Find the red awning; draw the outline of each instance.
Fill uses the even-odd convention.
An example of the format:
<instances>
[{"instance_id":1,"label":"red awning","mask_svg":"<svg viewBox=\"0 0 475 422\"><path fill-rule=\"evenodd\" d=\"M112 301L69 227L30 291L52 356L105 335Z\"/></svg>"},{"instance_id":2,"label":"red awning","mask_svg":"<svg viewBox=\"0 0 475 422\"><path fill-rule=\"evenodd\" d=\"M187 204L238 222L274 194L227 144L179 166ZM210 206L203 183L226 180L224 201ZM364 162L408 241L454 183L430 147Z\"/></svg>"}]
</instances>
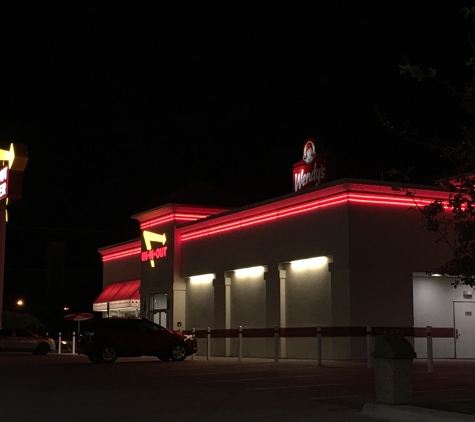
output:
<instances>
[{"instance_id":1,"label":"red awning","mask_svg":"<svg viewBox=\"0 0 475 422\"><path fill-rule=\"evenodd\" d=\"M140 295L139 291L140 285L140 280L133 280L131 281L121 282L108 285L104 290L97 298L94 302L94 310L99 310L98 305L101 304L115 304L119 307L129 307L140 302Z\"/></svg>"}]
</instances>

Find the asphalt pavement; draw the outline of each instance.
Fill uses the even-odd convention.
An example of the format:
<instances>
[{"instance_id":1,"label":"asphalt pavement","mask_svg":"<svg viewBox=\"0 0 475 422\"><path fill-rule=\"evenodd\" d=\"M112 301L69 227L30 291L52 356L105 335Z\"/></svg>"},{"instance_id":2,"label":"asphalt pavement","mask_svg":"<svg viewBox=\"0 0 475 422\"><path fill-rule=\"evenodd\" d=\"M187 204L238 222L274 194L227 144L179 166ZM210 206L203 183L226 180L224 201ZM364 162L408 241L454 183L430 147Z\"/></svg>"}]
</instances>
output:
<instances>
[{"instance_id":1,"label":"asphalt pavement","mask_svg":"<svg viewBox=\"0 0 475 422\"><path fill-rule=\"evenodd\" d=\"M135 422L188 420L213 422L218 421L309 421L336 422L343 421L370 422L387 420L394 412L377 405L378 412L368 412L368 404L377 403L374 391L374 372L363 363L325 361L321 367L313 361L283 360L277 362L261 359L245 359L240 363L234 358L212 358L209 362L203 357L188 358L185 362L162 362L154 358L119 359L113 364L92 364L83 356L50 354L43 356L20 354L0 354L0 418L1 422L60 421L100 421ZM414 405L438 402L475 398L475 362L436 361L434 373L428 373L423 361L415 361L413 382ZM408 419L407 413L402 420L434 420L439 411L426 410L432 419ZM449 413L457 418L461 414Z\"/></svg>"}]
</instances>

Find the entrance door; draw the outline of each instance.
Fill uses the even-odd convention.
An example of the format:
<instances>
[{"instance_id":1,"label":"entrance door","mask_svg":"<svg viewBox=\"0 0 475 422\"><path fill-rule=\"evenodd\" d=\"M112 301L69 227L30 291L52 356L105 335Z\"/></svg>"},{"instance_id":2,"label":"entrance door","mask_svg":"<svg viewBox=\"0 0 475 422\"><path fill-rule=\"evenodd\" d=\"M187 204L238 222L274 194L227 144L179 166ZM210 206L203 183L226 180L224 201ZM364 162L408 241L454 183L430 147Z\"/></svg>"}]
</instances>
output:
<instances>
[{"instance_id":1,"label":"entrance door","mask_svg":"<svg viewBox=\"0 0 475 422\"><path fill-rule=\"evenodd\" d=\"M151 321L155 322L163 327L167 328L168 318L168 297L166 293L155 293L150 296L150 311Z\"/></svg>"},{"instance_id":2,"label":"entrance door","mask_svg":"<svg viewBox=\"0 0 475 422\"><path fill-rule=\"evenodd\" d=\"M455 343L456 358L475 358L475 302L454 302L454 312L456 335L456 345Z\"/></svg>"},{"instance_id":3,"label":"entrance door","mask_svg":"<svg viewBox=\"0 0 475 422\"><path fill-rule=\"evenodd\" d=\"M153 314L153 316L152 321L166 328L167 326L167 313L169 313L165 310L161 310L163 311L155 311Z\"/></svg>"}]
</instances>

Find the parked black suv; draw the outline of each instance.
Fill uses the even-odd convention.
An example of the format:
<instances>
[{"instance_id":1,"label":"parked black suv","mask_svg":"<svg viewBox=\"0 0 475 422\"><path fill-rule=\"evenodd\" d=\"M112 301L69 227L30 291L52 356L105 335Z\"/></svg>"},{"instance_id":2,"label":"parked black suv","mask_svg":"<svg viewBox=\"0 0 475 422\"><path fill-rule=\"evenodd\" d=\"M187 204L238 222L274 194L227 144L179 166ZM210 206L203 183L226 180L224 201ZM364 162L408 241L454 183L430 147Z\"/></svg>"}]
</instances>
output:
<instances>
[{"instance_id":1,"label":"parked black suv","mask_svg":"<svg viewBox=\"0 0 475 422\"><path fill-rule=\"evenodd\" d=\"M83 332L79 337L77 353L87 355L90 360L95 363L112 363L119 357L156 356L161 360L170 360L181 361L197 351L197 342L194 336L186 335L180 332L169 330L146 319L140 318L115 317L90 320L83 324Z\"/></svg>"}]
</instances>

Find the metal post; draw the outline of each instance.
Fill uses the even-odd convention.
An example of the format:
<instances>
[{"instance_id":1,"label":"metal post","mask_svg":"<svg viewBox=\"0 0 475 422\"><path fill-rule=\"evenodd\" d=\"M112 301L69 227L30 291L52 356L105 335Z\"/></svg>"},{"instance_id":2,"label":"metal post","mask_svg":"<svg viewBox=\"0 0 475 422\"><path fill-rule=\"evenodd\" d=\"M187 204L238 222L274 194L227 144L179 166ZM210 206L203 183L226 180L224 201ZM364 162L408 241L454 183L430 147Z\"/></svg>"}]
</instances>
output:
<instances>
[{"instance_id":1,"label":"metal post","mask_svg":"<svg viewBox=\"0 0 475 422\"><path fill-rule=\"evenodd\" d=\"M58 345L58 354L61 354L61 332L59 332Z\"/></svg>"},{"instance_id":2,"label":"metal post","mask_svg":"<svg viewBox=\"0 0 475 422\"><path fill-rule=\"evenodd\" d=\"M372 368L373 364L372 355L371 356L372 336L372 330L371 326L367 326L367 333L366 337L367 349L367 366L368 368Z\"/></svg>"},{"instance_id":3,"label":"metal post","mask_svg":"<svg viewBox=\"0 0 475 422\"><path fill-rule=\"evenodd\" d=\"M322 331L321 326L317 326L317 356L318 366L322 366Z\"/></svg>"},{"instance_id":4,"label":"metal post","mask_svg":"<svg viewBox=\"0 0 475 422\"><path fill-rule=\"evenodd\" d=\"M73 330L72 337L72 354L75 354L76 350L76 334Z\"/></svg>"},{"instance_id":5,"label":"metal post","mask_svg":"<svg viewBox=\"0 0 475 422\"><path fill-rule=\"evenodd\" d=\"M207 327L207 360L210 360L211 350L211 328L209 327Z\"/></svg>"},{"instance_id":6,"label":"metal post","mask_svg":"<svg viewBox=\"0 0 475 422\"><path fill-rule=\"evenodd\" d=\"M242 326L239 326L238 333L238 361L242 361Z\"/></svg>"},{"instance_id":7,"label":"metal post","mask_svg":"<svg viewBox=\"0 0 475 422\"><path fill-rule=\"evenodd\" d=\"M196 339L195 332L195 328L192 328L192 333L193 337L195 337ZM194 352L191 356L191 359L194 359Z\"/></svg>"},{"instance_id":8,"label":"metal post","mask_svg":"<svg viewBox=\"0 0 475 422\"><path fill-rule=\"evenodd\" d=\"M276 324L274 327L274 348L275 362L279 362L280 348L279 329L279 328Z\"/></svg>"},{"instance_id":9,"label":"metal post","mask_svg":"<svg viewBox=\"0 0 475 422\"><path fill-rule=\"evenodd\" d=\"M434 371L433 364L433 350L432 333L432 329L431 325L426 327L427 337L427 354L428 372L431 373Z\"/></svg>"}]
</instances>

